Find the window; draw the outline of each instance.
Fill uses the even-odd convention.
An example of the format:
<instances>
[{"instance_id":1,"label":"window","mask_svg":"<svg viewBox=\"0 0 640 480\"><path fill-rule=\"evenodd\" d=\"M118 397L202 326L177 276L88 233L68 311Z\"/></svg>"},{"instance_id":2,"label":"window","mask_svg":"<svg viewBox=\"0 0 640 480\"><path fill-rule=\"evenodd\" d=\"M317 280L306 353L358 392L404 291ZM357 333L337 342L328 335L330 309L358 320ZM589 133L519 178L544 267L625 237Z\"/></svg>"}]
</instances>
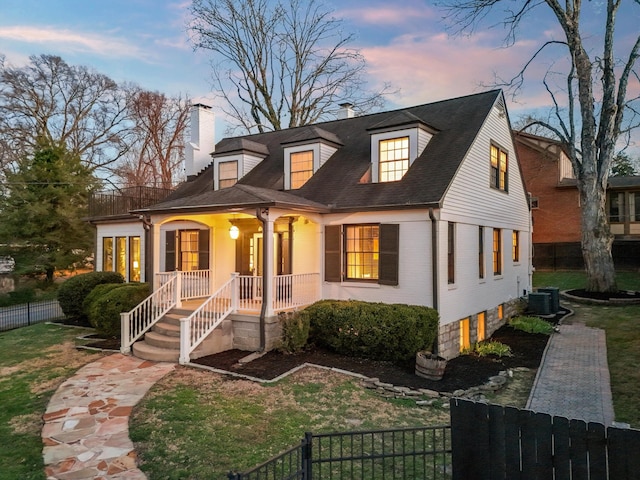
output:
<instances>
[{"instance_id":1,"label":"window","mask_svg":"<svg viewBox=\"0 0 640 480\"><path fill-rule=\"evenodd\" d=\"M478 233L478 270L480 279L485 279L485 269L484 246L484 226L479 226Z\"/></svg>"},{"instance_id":2,"label":"window","mask_svg":"<svg viewBox=\"0 0 640 480\"><path fill-rule=\"evenodd\" d=\"M184 271L209 270L209 230L203 229L201 230L174 230L165 232L165 271L169 272L175 270Z\"/></svg>"},{"instance_id":3,"label":"window","mask_svg":"<svg viewBox=\"0 0 640 480\"><path fill-rule=\"evenodd\" d=\"M609 221L613 223L619 223L624 222L624 193L620 192L621 193L611 193L609 196Z\"/></svg>"},{"instance_id":4,"label":"window","mask_svg":"<svg viewBox=\"0 0 640 480\"><path fill-rule=\"evenodd\" d=\"M461 352L466 349L470 348L470 335L469 322L469 318L465 318L467 319L460 320L460 350Z\"/></svg>"},{"instance_id":5,"label":"window","mask_svg":"<svg viewBox=\"0 0 640 480\"><path fill-rule=\"evenodd\" d=\"M477 314L477 341L479 342L483 341L486 337L486 316L485 312L482 312Z\"/></svg>"},{"instance_id":6,"label":"window","mask_svg":"<svg viewBox=\"0 0 640 480\"><path fill-rule=\"evenodd\" d=\"M447 257L448 261L448 283L451 284L455 283L455 223L451 222L448 222L448 253Z\"/></svg>"},{"instance_id":7,"label":"window","mask_svg":"<svg viewBox=\"0 0 640 480\"><path fill-rule=\"evenodd\" d=\"M494 145L491 145L490 157L491 157L491 172L490 187L497 189L507 191L508 179L508 156L506 152Z\"/></svg>"},{"instance_id":8,"label":"window","mask_svg":"<svg viewBox=\"0 0 640 480\"><path fill-rule=\"evenodd\" d=\"M116 254L115 258L116 262L116 272L120 273L125 279L127 278L126 274L127 260L126 255L127 251L126 246L126 237L116 237Z\"/></svg>"},{"instance_id":9,"label":"window","mask_svg":"<svg viewBox=\"0 0 640 480\"><path fill-rule=\"evenodd\" d=\"M180 265L182 271L189 271L198 270L198 230L193 231L182 231L180 237Z\"/></svg>"},{"instance_id":10,"label":"window","mask_svg":"<svg viewBox=\"0 0 640 480\"><path fill-rule=\"evenodd\" d=\"M106 271L109 272L114 271L113 256L113 237L104 237L103 240L103 260L102 271Z\"/></svg>"},{"instance_id":11,"label":"window","mask_svg":"<svg viewBox=\"0 0 640 480\"><path fill-rule=\"evenodd\" d=\"M290 154L291 170L291 189L297 189L303 186L313 174L313 151L303 151L301 152L294 152Z\"/></svg>"},{"instance_id":12,"label":"window","mask_svg":"<svg viewBox=\"0 0 640 480\"><path fill-rule=\"evenodd\" d=\"M328 282L340 282L344 280L377 281L378 284L396 286L399 282L399 255L400 241L398 224L364 224L362 225L329 225L325 227L324 242L324 280Z\"/></svg>"},{"instance_id":13,"label":"window","mask_svg":"<svg viewBox=\"0 0 640 480\"><path fill-rule=\"evenodd\" d=\"M513 231L512 234L512 259L514 263L516 263L520 261L520 255L519 235L519 231Z\"/></svg>"},{"instance_id":14,"label":"window","mask_svg":"<svg viewBox=\"0 0 640 480\"><path fill-rule=\"evenodd\" d=\"M636 192L634 193L630 193L630 216L631 216L630 220L633 222L640 222L640 192Z\"/></svg>"},{"instance_id":15,"label":"window","mask_svg":"<svg viewBox=\"0 0 640 480\"><path fill-rule=\"evenodd\" d=\"M396 139L381 140L379 144L379 182L388 182L400 180L409 168L409 137L394 138Z\"/></svg>"},{"instance_id":16,"label":"window","mask_svg":"<svg viewBox=\"0 0 640 480\"><path fill-rule=\"evenodd\" d=\"M136 236L137 237L129 237L129 280L135 282L139 282L141 278L141 267L140 263L141 257L141 248L140 237Z\"/></svg>"},{"instance_id":17,"label":"window","mask_svg":"<svg viewBox=\"0 0 640 480\"><path fill-rule=\"evenodd\" d=\"M347 225L345 228L346 279L369 280L378 280L379 241L379 225Z\"/></svg>"},{"instance_id":18,"label":"window","mask_svg":"<svg viewBox=\"0 0 640 480\"><path fill-rule=\"evenodd\" d=\"M498 305L497 314L499 320L502 320L504 317L504 311L503 304L499 304L501 305Z\"/></svg>"},{"instance_id":19,"label":"window","mask_svg":"<svg viewBox=\"0 0 640 480\"><path fill-rule=\"evenodd\" d=\"M538 209L539 207L539 198L537 197L531 196L530 199L530 208L533 209Z\"/></svg>"},{"instance_id":20,"label":"window","mask_svg":"<svg viewBox=\"0 0 640 480\"><path fill-rule=\"evenodd\" d=\"M237 183L238 177L238 161L228 161L226 162L222 162L218 164L218 175L219 187L220 189L225 188L232 186Z\"/></svg>"},{"instance_id":21,"label":"window","mask_svg":"<svg viewBox=\"0 0 640 480\"><path fill-rule=\"evenodd\" d=\"M502 260L501 229L493 229L493 275L502 275Z\"/></svg>"}]
</instances>

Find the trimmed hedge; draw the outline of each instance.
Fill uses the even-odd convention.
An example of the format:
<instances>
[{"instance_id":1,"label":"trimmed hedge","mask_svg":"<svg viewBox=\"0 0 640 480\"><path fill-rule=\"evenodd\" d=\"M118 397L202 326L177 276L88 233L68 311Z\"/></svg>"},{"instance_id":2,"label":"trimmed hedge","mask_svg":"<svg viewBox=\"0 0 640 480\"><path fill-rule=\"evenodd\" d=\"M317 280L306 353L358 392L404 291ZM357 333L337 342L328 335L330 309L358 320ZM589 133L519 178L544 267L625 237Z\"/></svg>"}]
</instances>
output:
<instances>
[{"instance_id":1,"label":"trimmed hedge","mask_svg":"<svg viewBox=\"0 0 640 480\"><path fill-rule=\"evenodd\" d=\"M123 288L128 286L130 284L124 283L104 283L96 286L86 297L83 303L83 312L84 316L88 319L90 310L93 303L98 299L105 295L109 292L117 288Z\"/></svg>"},{"instance_id":2,"label":"trimmed hedge","mask_svg":"<svg viewBox=\"0 0 640 480\"><path fill-rule=\"evenodd\" d=\"M94 299L88 307L88 315L91 325L100 333L109 336L120 337L121 329L121 320L120 313L131 311L136 306L150 294L150 286L146 283L128 283L122 285L117 288L109 289L105 288L106 292L102 295Z\"/></svg>"},{"instance_id":3,"label":"trimmed hedge","mask_svg":"<svg viewBox=\"0 0 640 480\"><path fill-rule=\"evenodd\" d=\"M438 312L430 307L399 304L374 303L355 301L322 300L304 309L301 313L308 316L310 323L310 338L317 344L330 349L340 354L394 362L402 364L414 361L417 352L423 350L431 350L436 339L438 330Z\"/></svg>"},{"instance_id":4,"label":"trimmed hedge","mask_svg":"<svg viewBox=\"0 0 640 480\"><path fill-rule=\"evenodd\" d=\"M57 295L61 307L67 319L73 322L80 323L87 320L83 312L83 304L86 297L98 284L113 283L123 283L124 279L121 274L114 272L89 272L91 273L82 274L71 277L60 285Z\"/></svg>"},{"instance_id":5,"label":"trimmed hedge","mask_svg":"<svg viewBox=\"0 0 640 480\"><path fill-rule=\"evenodd\" d=\"M310 324L308 315L304 315L301 311L292 311L288 312L280 312L278 316L282 329L282 334L280 343L278 349L281 353L292 354L301 351L307 344L309 336Z\"/></svg>"}]
</instances>

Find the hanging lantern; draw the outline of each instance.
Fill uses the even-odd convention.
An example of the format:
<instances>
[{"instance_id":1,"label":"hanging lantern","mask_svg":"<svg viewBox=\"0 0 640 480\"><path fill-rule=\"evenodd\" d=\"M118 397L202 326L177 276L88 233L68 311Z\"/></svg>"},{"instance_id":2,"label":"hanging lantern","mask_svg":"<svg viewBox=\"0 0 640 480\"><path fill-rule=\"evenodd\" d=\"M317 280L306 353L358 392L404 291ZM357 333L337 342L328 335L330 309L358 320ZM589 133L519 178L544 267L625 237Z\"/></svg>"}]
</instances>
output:
<instances>
[{"instance_id":1,"label":"hanging lantern","mask_svg":"<svg viewBox=\"0 0 640 480\"><path fill-rule=\"evenodd\" d=\"M232 225L229 230L229 234L231 239L235 240L238 239L239 235L239 229L237 226L233 225Z\"/></svg>"}]
</instances>

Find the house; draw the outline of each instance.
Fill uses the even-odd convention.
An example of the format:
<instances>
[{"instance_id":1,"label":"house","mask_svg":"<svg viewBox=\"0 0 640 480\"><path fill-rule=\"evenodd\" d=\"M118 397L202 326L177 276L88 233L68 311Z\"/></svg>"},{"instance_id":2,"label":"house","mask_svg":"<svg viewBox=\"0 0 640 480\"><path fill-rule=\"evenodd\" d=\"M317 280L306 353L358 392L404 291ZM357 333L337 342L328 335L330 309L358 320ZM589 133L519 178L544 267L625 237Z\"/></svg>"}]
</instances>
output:
<instances>
[{"instance_id":1,"label":"house","mask_svg":"<svg viewBox=\"0 0 640 480\"><path fill-rule=\"evenodd\" d=\"M514 132L515 143L527 190L530 196L533 225L533 266L540 270L584 270L584 264L581 248L581 217L580 198L572 166L564 146L555 140L522 132ZM607 209L609 222L614 238L612 252L616 268L620 270L637 270L640 266L640 176L626 177L609 177L607 189Z\"/></svg>"},{"instance_id":2,"label":"house","mask_svg":"<svg viewBox=\"0 0 640 480\"><path fill-rule=\"evenodd\" d=\"M530 246L531 227L528 203L502 92L496 90L413 107L356 117L346 105L341 119L296 128L224 139L208 149L202 146L203 132L192 143L192 153L206 152L210 157L187 156L188 180L162 201L133 211L129 219L97 218L97 270L113 269L113 245L119 243L125 274L136 271L134 262L142 262L150 273L140 272L140 280L154 283L154 294L133 311L123 315L123 351L128 351L135 339L146 338L132 345L135 355L146 356L148 345L163 346L158 334L180 336L179 361L233 348L255 351L274 348L280 332L277 312L303 307L320 299L343 299L424 305L437 309L440 316L438 353L450 359L463 348L488 336L513 314L519 299L531 289ZM192 124L197 131L203 114L210 125L211 111L195 105Z\"/></svg>"}]
</instances>

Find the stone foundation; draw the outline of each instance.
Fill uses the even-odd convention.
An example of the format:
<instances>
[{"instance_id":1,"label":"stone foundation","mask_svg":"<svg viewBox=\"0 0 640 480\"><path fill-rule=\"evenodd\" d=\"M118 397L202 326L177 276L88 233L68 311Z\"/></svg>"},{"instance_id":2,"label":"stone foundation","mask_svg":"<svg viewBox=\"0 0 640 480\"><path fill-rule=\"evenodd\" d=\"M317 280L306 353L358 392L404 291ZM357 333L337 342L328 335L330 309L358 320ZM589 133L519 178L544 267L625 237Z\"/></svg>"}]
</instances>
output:
<instances>
[{"instance_id":1,"label":"stone foundation","mask_svg":"<svg viewBox=\"0 0 640 480\"><path fill-rule=\"evenodd\" d=\"M233 348L241 350L252 351L257 351L260 347L260 320L258 316L234 314L229 316L232 322L233 340ZM277 315L265 318L265 350L269 351L275 348L280 341L282 329Z\"/></svg>"},{"instance_id":2,"label":"stone foundation","mask_svg":"<svg viewBox=\"0 0 640 480\"><path fill-rule=\"evenodd\" d=\"M438 354L445 359L450 359L456 357L460 354L460 321L469 318L469 331L470 343L474 345L478 340L477 334L478 330L478 314L443 325L439 326ZM485 314L485 338L489 338L495 331L505 324L508 319L519 314L522 310L522 305L520 299L515 299L497 306L484 312Z\"/></svg>"}]
</instances>

